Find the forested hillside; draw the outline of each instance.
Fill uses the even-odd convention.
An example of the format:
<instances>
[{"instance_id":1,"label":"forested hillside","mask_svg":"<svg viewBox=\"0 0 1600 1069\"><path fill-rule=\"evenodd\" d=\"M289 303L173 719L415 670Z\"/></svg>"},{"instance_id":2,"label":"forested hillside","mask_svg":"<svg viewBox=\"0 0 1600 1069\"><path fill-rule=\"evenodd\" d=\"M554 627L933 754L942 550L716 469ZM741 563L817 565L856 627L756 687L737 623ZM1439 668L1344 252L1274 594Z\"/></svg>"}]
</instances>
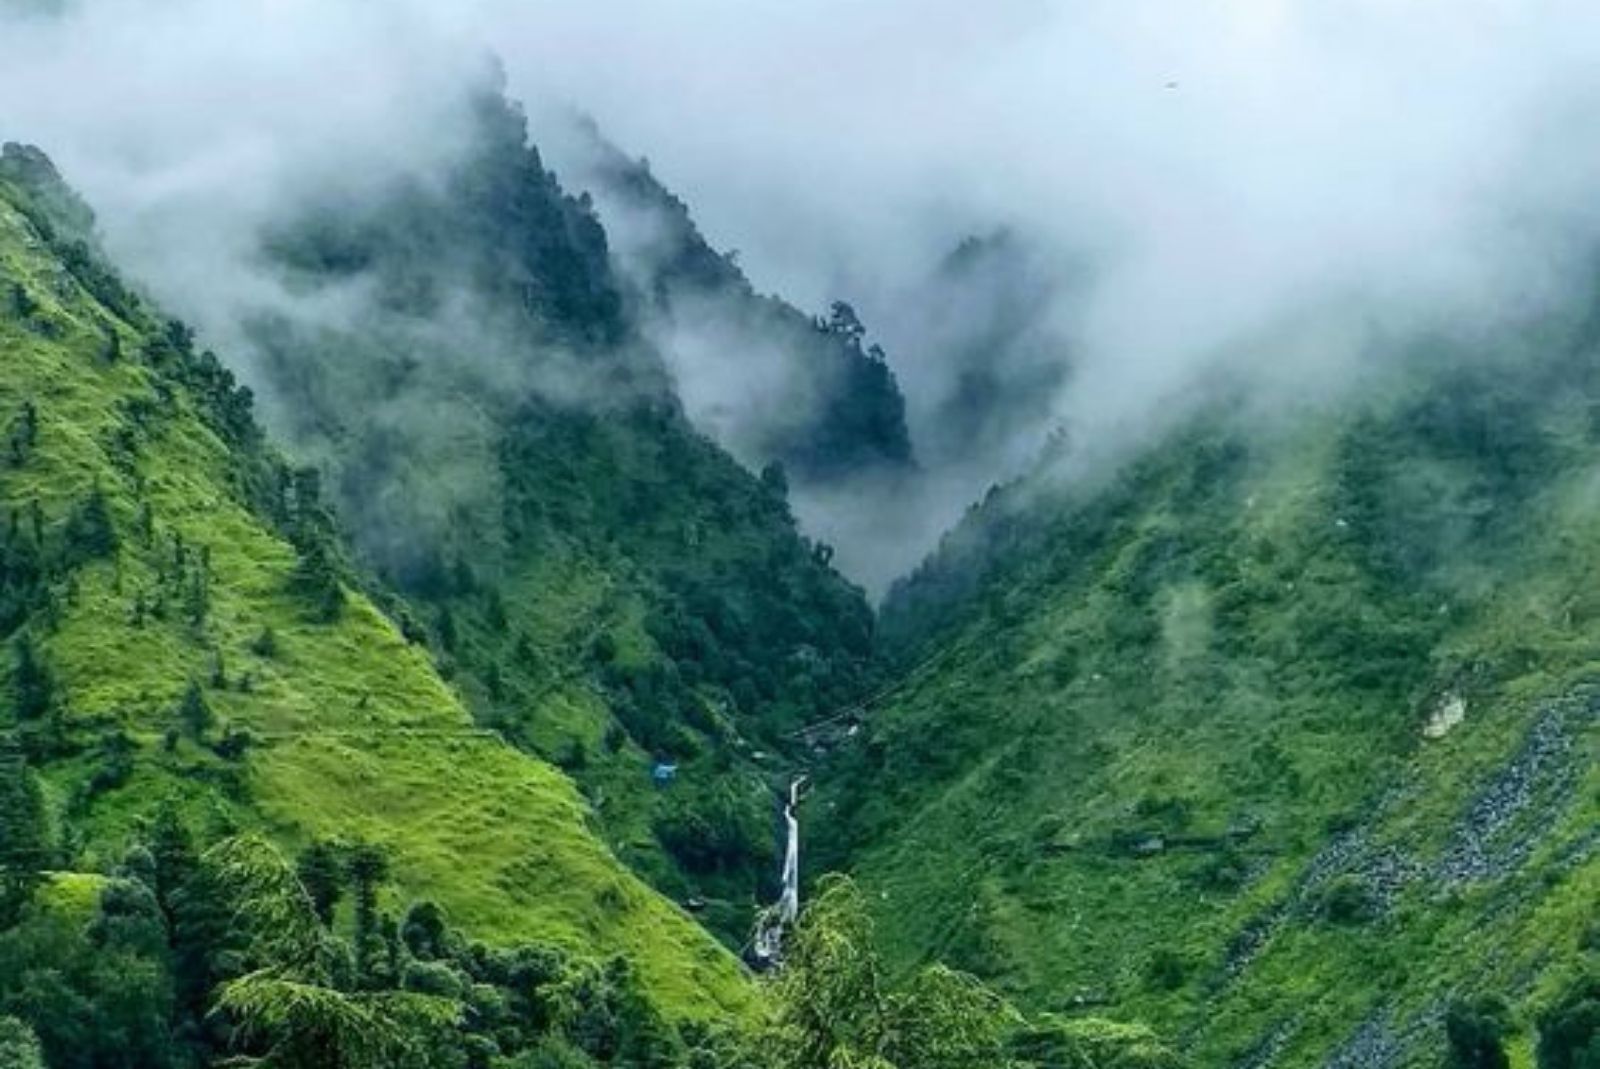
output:
<instances>
[{"instance_id":1,"label":"forested hillside","mask_svg":"<svg viewBox=\"0 0 1600 1069\"><path fill-rule=\"evenodd\" d=\"M587 806L564 775L481 729L403 625L399 602L374 603L347 565L313 471L290 467L262 440L247 391L185 329L133 295L85 245L91 217L37 152L8 145L0 166L0 404L5 426L0 624L7 635L1 766L6 930L0 937L0 1010L32 1021L51 1065L182 1065L242 1038L207 1013L229 981L257 981L230 988L247 1053L309 1041L301 1026L360 1031L381 1053L386 1022L417 1014L443 1028L445 1050L490 1032L506 1055L542 1042L567 1043L605 1061L615 1043L680 1043L669 1019L735 1019L752 997L733 958L679 910L632 877L588 828ZM294 993L329 1001L321 1024L284 1020L274 1001ZM569 991L558 1021L548 997L507 1004L495 985L531 998L529 983ZM295 864L317 900L312 921L283 890ZM398 988L438 998L433 1003L382 994ZM461 1016L469 983L476 1009Z\"/></svg>"},{"instance_id":2,"label":"forested hillside","mask_svg":"<svg viewBox=\"0 0 1600 1069\"><path fill-rule=\"evenodd\" d=\"M609 142L591 120L574 120L570 129L558 128L574 182L593 195L612 232L620 274L630 285L634 316L674 368L681 399L699 425L748 465L781 464L798 486L822 488L876 478L889 481L910 476L915 470L903 399L883 348L867 340L867 329L849 302L835 301L826 316L811 317L778 296L759 294L741 269L736 254L717 252L699 231L687 204L662 184L645 160L631 158Z\"/></svg>"},{"instance_id":3,"label":"forested hillside","mask_svg":"<svg viewBox=\"0 0 1600 1069\"><path fill-rule=\"evenodd\" d=\"M1445 337L1387 354L1366 387L1334 403L1295 403L1267 418L1229 394L1111 472L1089 477L1065 447L1034 476L994 492L889 599L882 622L906 680L827 770L813 816L833 864L850 863L870 890L893 957L904 963L936 956L993 980L1028 1005L1161 1021L1200 1065L1434 1065L1449 1048L1462 1066L1508 1046L1516 1064L1528 1064L1538 1039L1546 1066L1589 1033L1566 1016L1590 997L1580 978L1594 965L1597 884L1596 673L1600 634L1594 554L1600 382L1592 325L1581 315L1470 344Z\"/></svg>"},{"instance_id":4,"label":"forested hillside","mask_svg":"<svg viewBox=\"0 0 1600 1069\"><path fill-rule=\"evenodd\" d=\"M470 152L441 175L306 203L263 236L263 261L295 298L260 309L246 324L270 410L296 457L327 474L327 492L352 535L358 558L411 598L420 611L407 625L469 699L479 722L565 768L584 788L614 849L666 892L701 906L711 927L737 947L775 876L772 775L792 729L870 686L872 615L861 593L829 568L830 549L801 537L789 512L782 465L753 475L689 425L659 356L639 328L636 296L615 269L607 238L587 200L564 192L528 142L522 113L494 91L477 96ZM357 310L332 319L318 312L342 303Z\"/></svg>"},{"instance_id":5,"label":"forested hillside","mask_svg":"<svg viewBox=\"0 0 1600 1069\"><path fill-rule=\"evenodd\" d=\"M128 288L95 251L92 215L38 150L7 144L0 155L1 410L6 411L0 617L10 656L0 716L0 1062L10 1068L251 1064L313 1069L425 1066L461 1069L818 1069L822 1066L1176 1066L1175 1054L1146 1026L1022 1013L973 979L935 966L893 978L881 960L864 896L849 880L829 879L789 939L781 978L761 985L691 917L632 877L589 827L595 812L566 777L475 722L438 665L519 716L487 717L527 743L545 710L508 690L542 672L551 691L569 683L561 665L543 665L515 621L550 621L551 603L509 606L504 572L478 573L458 556L442 576L386 563L439 620L425 630L403 596L364 574L344 547L317 468L290 466L262 436L250 392L189 331ZM592 671L617 712L603 745L617 763L632 744L693 755L701 783L664 782L656 830L690 873L713 874L771 849L763 828L740 828L741 780L764 792L759 754L744 752L735 715L772 717L771 731L835 698L817 652L789 676L724 682L741 640L839 642L865 660L871 623L858 599L793 531L777 475L754 483L659 399L595 412L526 398L505 431L505 554L530 546L529 569L585 553L614 567L626 532L637 636L689 677L660 676L610 628L597 628L576 674ZM859 630L824 637L791 607L811 599ZM704 617L665 616L651 596L680 598ZM718 524L714 539L696 534L685 496ZM507 645L528 663L500 676L493 656ZM724 690L737 706L687 705Z\"/></svg>"},{"instance_id":6,"label":"forested hillside","mask_svg":"<svg viewBox=\"0 0 1600 1069\"><path fill-rule=\"evenodd\" d=\"M6 410L4 608L10 659L0 725L0 1057L18 1068L97 1066L473 1067L626 1066L642 1069L811 1069L823 1065L1175 1065L1173 1054L1145 1027L1022 1015L971 979L934 967L895 981L880 963L862 895L848 882L830 881L792 938L782 982L761 992L692 920L632 878L587 829L588 810L564 776L477 727L432 663L404 603L350 567L312 469L289 467L260 435L248 393L187 331L128 289L91 248L92 217L37 151L8 144L0 158L0 346L8 360L0 401Z\"/></svg>"}]
</instances>

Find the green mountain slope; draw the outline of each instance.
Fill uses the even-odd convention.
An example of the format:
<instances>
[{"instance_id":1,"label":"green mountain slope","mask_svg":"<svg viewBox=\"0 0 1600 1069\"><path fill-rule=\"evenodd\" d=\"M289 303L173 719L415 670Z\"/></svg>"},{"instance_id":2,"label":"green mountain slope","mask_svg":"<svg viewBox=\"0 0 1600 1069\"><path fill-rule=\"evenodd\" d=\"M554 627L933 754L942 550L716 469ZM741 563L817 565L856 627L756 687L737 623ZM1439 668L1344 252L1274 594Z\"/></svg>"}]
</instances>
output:
<instances>
[{"instance_id":1,"label":"green mountain slope","mask_svg":"<svg viewBox=\"0 0 1600 1069\"><path fill-rule=\"evenodd\" d=\"M1070 453L1033 478L995 492L889 600L883 623L907 677L827 770L809 822L831 864L851 863L877 901L880 926L900 962L938 956L993 979L1030 1006L1155 1021L1201 1064L1256 1066L1437 1064L1446 1008L1460 996L1495 994L1513 1006L1515 1062L1530 1061L1534 1018L1591 961L1599 874L1596 663L1600 661L1595 472L1600 461L1599 384L1592 330L1554 324L1472 350L1458 343L1417 346L1349 404L1299 407L1247 432L1219 405L1107 476L1058 480Z\"/></svg>"},{"instance_id":2,"label":"green mountain slope","mask_svg":"<svg viewBox=\"0 0 1600 1069\"><path fill-rule=\"evenodd\" d=\"M6 367L0 386L8 448L0 473L5 521L0 620L17 658L1 709L43 778L55 828L51 865L100 871L120 856L130 833L164 799L176 800L197 829L261 829L289 848L321 838L365 839L388 853L398 899L429 898L472 937L495 945L537 939L588 956L625 953L659 1002L678 1014L701 1016L747 1005L748 993L734 961L694 923L627 873L590 829L588 806L565 776L475 726L467 708L418 647L360 591L343 566L312 475L288 469L264 443L251 417L249 395L177 325L161 321L118 283L73 236L89 219L39 155L10 146L0 173L0 345Z\"/></svg>"},{"instance_id":3,"label":"green mountain slope","mask_svg":"<svg viewBox=\"0 0 1600 1069\"><path fill-rule=\"evenodd\" d=\"M410 609L345 563L313 469L289 469L260 437L248 392L175 321L161 321L81 244L93 221L38 153L8 145L0 159L0 354L5 355L0 617L11 654L0 718L0 1059L63 1069L221 1065L697 1069L854 1064L1035 1069L1091 1061L1169 1069L1176 1058L1147 1028L1022 1016L978 983L935 967L895 984L883 975L858 892L837 880L796 932L783 981L759 990L705 931L630 875L588 830L589 809L565 777L477 726L430 656L455 669L507 640L522 607L464 608L509 590L459 578L434 605L464 621L440 652L426 649ZM540 549L524 566L603 561L610 531L630 528L629 552L661 569L653 581L691 591L709 575L723 593L676 648L672 631L637 631L684 665L803 624L784 615L843 590L859 602L791 531L779 484L754 484L707 441L681 432L674 410L648 406L600 416L535 408L508 437L507 528ZM718 708L673 710L669 686L637 693L628 732L674 729L673 715L725 748L704 758L714 786L751 777L757 756L736 757ZM801 676L750 684L780 714L799 718L826 695L825 661L813 653ZM651 677L614 628L594 667L614 700ZM694 826L691 811L680 834L695 851L727 851L721 824ZM684 532L681 496L712 512L717 539ZM866 653L866 622L844 641Z\"/></svg>"},{"instance_id":4,"label":"green mountain slope","mask_svg":"<svg viewBox=\"0 0 1600 1069\"><path fill-rule=\"evenodd\" d=\"M615 273L605 234L586 200L563 191L527 140L522 114L496 92L478 96L472 151L437 175L306 203L262 237L263 263L289 296L248 320L262 392L295 457L319 469L361 558L422 610L411 632L428 635L441 668L459 684L481 722L561 765L584 787L616 852L674 897L707 901L706 921L735 946L774 877L771 789L762 756L785 748L793 727L851 698L872 682L872 614L860 592L829 568L829 550L800 536L786 504L783 472L749 473L689 424L658 355L640 333L628 287ZM677 766L677 779L662 787L651 780L654 765ZM321 314L344 301L359 310L340 318Z\"/></svg>"}]
</instances>

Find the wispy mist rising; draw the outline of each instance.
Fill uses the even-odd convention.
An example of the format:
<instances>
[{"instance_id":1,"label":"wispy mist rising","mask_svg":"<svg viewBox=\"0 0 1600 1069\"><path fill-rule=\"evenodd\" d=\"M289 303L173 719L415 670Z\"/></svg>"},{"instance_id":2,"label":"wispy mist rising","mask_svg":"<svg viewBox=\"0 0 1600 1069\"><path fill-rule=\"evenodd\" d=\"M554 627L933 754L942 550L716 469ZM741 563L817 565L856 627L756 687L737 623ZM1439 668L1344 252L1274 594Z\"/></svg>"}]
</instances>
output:
<instances>
[{"instance_id":1,"label":"wispy mist rising","mask_svg":"<svg viewBox=\"0 0 1600 1069\"><path fill-rule=\"evenodd\" d=\"M307 195L381 187L398 174L423 172L460 153L465 88L474 72L468 50L418 10L371 5L249 1L239 5L143 2L73 4L60 19L32 18L8 23L0 35L0 95L6 100L4 136L44 146L94 204L112 255L169 306L216 334L228 324L239 302L265 299L260 274L252 268L262 228Z\"/></svg>"},{"instance_id":2,"label":"wispy mist rising","mask_svg":"<svg viewBox=\"0 0 1600 1069\"><path fill-rule=\"evenodd\" d=\"M798 25L757 10L720 19L721 32L684 29L689 53L667 48L653 65L642 50L619 74L566 70L573 89L625 143L648 145L657 170L687 193L713 237L738 245L755 279L813 298L854 292L873 323L915 318L898 301L903 288L964 237L1006 224L1085 268L1090 296L1071 318L1081 345L1081 408L1107 412L1126 392L1133 407L1173 372L1308 303L1365 296L1376 312L1408 302L1450 313L1524 299L1563 277L1553 231L1590 221L1596 153L1579 120L1596 102L1600 14L1579 3L1328 3L1254 0L1221 5L1009 3L939 19L919 5L877 6L875 15L852 18L845 5ZM659 44L673 35L665 16L632 34Z\"/></svg>"},{"instance_id":3,"label":"wispy mist rising","mask_svg":"<svg viewBox=\"0 0 1600 1069\"><path fill-rule=\"evenodd\" d=\"M874 586L907 566L984 485L1017 469L1058 424L1080 441L1134 441L1161 423L1196 377L1223 363L1292 393L1336 387L1357 368L1369 329L1490 325L1564 300L1596 235L1600 150L1589 131L1600 90L1600 10L1584 2L1239 0L1216 4L1093 2L779 4L700 0L677 4L254 0L233 4L85 0L61 20L9 20L0 31L1 135L43 144L98 207L111 249L168 304L215 335L227 331L230 308L264 298L250 263L256 231L289 197L429 170L459 151L465 90L495 53L540 126L576 106L686 199L713 244L737 250L754 284L814 311L841 296L854 302L900 375L926 483L885 522L881 494L837 493L798 505ZM782 374L716 400L784 410ZM951 273L963 243L999 234L1014 244ZM682 358L728 362L713 331L683 341ZM952 411L977 391L994 403L955 438ZM582 169L553 152L557 172Z\"/></svg>"},{"instance_id":4,"label":"wispy mist rising","mask_svg":"<svg viewBox=\"0 0 1600 1069\"><path fill-rule=\"evenodd\" d=\"M1269 406L1329 398L1356 379L1375 345L1417 331L1480 331L1559 306L1587 283L1600 161L1584 120L1600 102L1600 12L1583 3L1240 1L1209 5L1008 1L994 4L748 5L708 2L646 14L632 4L594 5L519 36L512 69L534 99L575 99L618 141L649 154L656 173L686 197L713 242L736 248L753 281L811 306L845 295L887 349L907 396L912 437L929 475L912 501L869 493L800 504L873 582L911 562L989 482L1017 472L1054 428L1067 426L1081 456L1117 454L1181 415L1198 379L1228 373L1258 383ZM970 258L964 273L947 269L965 241L1011 235L1011 248ZM596 67L581 62L581 41L608 41L625 61ZM965 437L953 412L992 405Z\"/></svg>"}]
</instances>

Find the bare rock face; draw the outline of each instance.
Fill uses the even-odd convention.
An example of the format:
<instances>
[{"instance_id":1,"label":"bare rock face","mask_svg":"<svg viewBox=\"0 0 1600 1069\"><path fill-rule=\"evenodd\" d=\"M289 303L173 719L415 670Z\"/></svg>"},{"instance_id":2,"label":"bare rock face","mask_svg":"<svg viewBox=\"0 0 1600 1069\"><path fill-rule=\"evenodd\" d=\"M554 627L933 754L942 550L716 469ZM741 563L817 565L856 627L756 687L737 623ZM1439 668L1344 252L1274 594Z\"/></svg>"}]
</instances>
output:
<instances>
[{"instance_id":1,"label":"bare rock face","mask_svg":"<svg viewBox=\"0 0 1600 1069\"><path fill-rule=\"evenodd\" d=\"M1423 737L1427 739L1441 739L1465 720L1467 709L1465 699L1455 693L1446 693L1438 700L1422 730Z\"/></svg>"}]
</instances>

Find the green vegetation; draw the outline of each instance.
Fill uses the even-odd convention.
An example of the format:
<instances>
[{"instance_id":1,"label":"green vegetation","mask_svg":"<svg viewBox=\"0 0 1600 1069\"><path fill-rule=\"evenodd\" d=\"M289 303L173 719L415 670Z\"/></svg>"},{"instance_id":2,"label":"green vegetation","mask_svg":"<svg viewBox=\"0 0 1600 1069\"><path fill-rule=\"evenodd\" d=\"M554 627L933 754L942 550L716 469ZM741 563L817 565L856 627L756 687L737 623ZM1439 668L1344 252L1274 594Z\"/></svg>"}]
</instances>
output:
<instances>
[{"instance_id":1,"label":"green vegetation","mask_svg":"<svg viewBox=\"0 0 1600 1069\"><path fill-rule=\"evenodd\" d=\"M896 968L938 958L984 977L1028 1009L1072 1013L1082 1006L1186 1036L1197 1064L1435 1063L1448 1046L1459 1061L1528 1063L1533 1019L1590 956L1600 865L1593 848L1600 784L1596 770L1594 545L1600 531L1591 475L1600 459L1592 337L1581 327L1551 322L1521 335L1408 353L1354 396L1243 431L1218 403L1100 482L1063 489L1047 475L997 490L890 599L880 625L906 678L821 776L811 856L823 867L850 867L866 888ZM1482 995L1504 998L1510 1023L1456 1017L1447 1043L1447 1007Z\"/></svg>"},{"instance_id":2,"label":"green vegetation","mask_svg":"<svg viewBox=\"0 0 1600 1069\"><path fill-rule=\"evenodd\" d=\"M644 1067L720 1066L721 1032L696 1023L681 1027L661 1016L625 958L590 963L542 943L493 948L470 941L447 924L439 907L421 902L372 933L324 921L289 861L273 844L253 835L229 838L200 851L172 809L165 809L134 841L115 875L98 882L85 902L67 906L42 897L0 940L9 969L0 976L0 1005L32 1022L0 1017L0 1040L27 1052L35 1031L46 1063L53 1066L137 1065L143 1067L206 1065L236 1060L288 1068L527 1065L559 1049L573 1067L619 1064ZM360 895L371 876L372 847L357 844L346 851L345 877ZM361 951L362 938L371 938L376 954Z\"/></svg>"},{"instance_id":3,"label":"green vegetation","mask_svg":"<svg viewBox=\"0 0 1600 1069\"><path fill-rule=\"evenodd\" d=\"M772 1053L766 1063L782 1069L832 1069L837 1066L871 1066L877 1069L963 1069L980 1066L1007 1069L1035 1067L1142 1069L1173 1069L1181 1060L1146 1030L1088 1017L1070 1021L1045 1015L1031 1021L973 978L933 964L900 981L892 980L879 956L867 905L858 887L846 878L827 877L797 929L778 988L777 1016L765 1048Z\"/></svg>"},{"instance_id":4,"label":"green vegetation","mask_svg":"<svg viewBox=\"0 0 1600 1069\"><path fill-rule=\"evenodd\" d=\"M1537 1054L1538 1069L1586 1069L1600 1063L1600 983L1590 976L1579 979L1540 1018Z\"/></svg>"},{"instance_id":5,"label":"green vegetation","mask_svg":"<svg viewBox=\"0 0 1600 1069\"><path fill-rule=\"evenodd\" d=\"M77 1023L107 1044L156 1042L208 986L132 946L129 956L70 948L115 871L163 802L207 840L237 830L262 832L284 849L340 838L381 849L388 867L369 921L379 929L410 899L434 901L455 928L489 949L535 943L579 963L624 956L651 1004L674 1020L743 1013L753 997L734 960L682 913L633 879L589 829L589 808L563 775L479 728L423 650L403 636L401 605L389 599L395 620L381 612L346 562L314 473L290 468L264 442L252 419L250 394L179 325L163 321L97 264L57 218L69 195L33 153L9 148L0 167L0 279L28 294L27 316L0 315L0 413L14 413L21 449L0 466L0 637L5 641L5 690L0 699L0 795L6 799L0 843L8 908L44 918L11 937L38 945L26 958L63 971L61 1000L131 1017L122 1024ZM8 1002L4 1010L32 1024L49 1053L70 1043L40 1026L45 1004ZM152 979L140 1002L123 1002L108 978L171 974L171 990ZM85 908L65 917L49 903L82 890ZM26 997L59 1004L41 978ZM120 359L106 360L107 337L119 338Z\"/></svg>"},{"instance_id":6,"label":"green vegetation","mask_svg":"<svg viewBox=\"0 0 1600 1069\"><path fill-rule=\"evenodd\" d=\"M36 1037L28 1026L14 1017L0 1017L0 1064L15 1069L44 1069L43 1056Z\"/></svg>"},{"instance_id":7,"label":"green vegetation","mask_svg":"<svg viewBox=\"0 0 1600 1069\"><path fill-rule=\"evenodd\" d=\"M605 839L623 859L675 900L705 902L702 919L731 946L741 945L777 871L771 847L772 786L798 726L848 703L873 684L872 614L861 593L829 568L830 549L797 533L779 468L759 480L691 427L675 400L665 368L640 335L636 297L614 272L605 237L586 199L569 195L544 168L516 109L492 91L479 98L474 149L438 182L402 181L372 197L312 206L268 235L263 253L293 292L340 294L359 284L371 303L347 326L279 310L250 324L280 426L296 456L312 466L351 534L357 555L413 606L393 611L408 639L427 643L441 671L468 700L478 722L570 773L593 804ZM315 621L335 618L338 594L320 539L301 548L296 584ZM899 403L881 359L865 357L854 316L841 309L830 324L800 328L870 364ZM655 785L650 771L658 761L678 768L671 784ZM829 433L855 436L854 415L838 414Z\"/></svg>"},{"instance_id":8,"label":"green vegetation","mask_svg":"<svg viewBox=\"0 0 1600 1069\"><path fill-rule=\"evenodd\" d=\"M860 895L837 883L806 919L766 1015L759 990L702 927L636 880L590 830L594 821L656 882L700 903L706 924L736 942L773 866L771 785L797 728L852 701L876 681L871 611L793 526L781 467L752 476L690 427L637 341L595 220L542 170L514 110L497 97L483 100L480 152L444 189L409 187L363 212L317 213L271 237L267 250L294 285L315 288L359 274L374 282L380 311L369 332L336 332L277 317L255 325L270 374L299 380L295 467L264 441L251 396L183 324L163 318L104 268L91 248L93 219L36 152L9 146L0 159L0 275L11 297L0 320L6 453L0 475L0 629L8 653L0 730L0 1042L9 1065L187 1067L191 1065L660 1068L865 1064L893 1068L1062 1065L1062 1051L1145 1052L1127 1064L1167 1063L1147 1032L1028 1021L968 976L932 968L899 985L877 961ZM463 279L476 311L520 324L502 337L539 371L508 391L470 380L488 369L408 321L441 315ZM893 387L848 307L811 329ZM611 384L615 397L576 405L534 384L572 357L577 378ZM401 408L438 403L449 418L400 436L376 384L389 376ZM582 781L589 798L526 751L549 754ZM353 527L354 552L343 545L335 505Z\"/></svg>"},{"instance_id":9,"label":"green vegetation","mask_svg":"<svg viewBox=\"0 0 1600 1069\"><path fill-rule=\"evenodd\" d=\"M790 964L772 990L772 1018L678 1023L661 1016L626 958L584 962L541 943L492 948L467 940L432 903L419 902L365 935L360 917L325 919L303 877L275 845L256 835L232 836L202 850L170 806L139 828L111 877L59 877L0 938L8 969L0 978L0 1009L22 1016L0 1016L0 1065L43 1066L260 1064L295 1069L418 1067L626 1066L632 1069L827 1069L844 1064L894 1069L1089 1069L1094 1066L1170 1069L1178 1060L1144 1031L1095 1020L1026 1019L973 979L935 966L902 984L891 983L877 957L862 896L847 880L830 881L795 934ZM341 876L358 896L374 874L371 846L352 844L338 849Z\"/></svg>"},{"instance_id":10,"label":"green vegetation","mask_svg":"<svg viewBox=\"0 0 1600 1069\"><path fill-rule=\"evenodd\" d=\"M1445 1024L1448 1049L1448 1065L1455 1069L1507 1069L1509 1061L1504 1045L1508 1026L1508 1008L1502 999L1488 995L1468 1002L1457 1001L1446 1012Z\"/></svg>"},{"instance_id":11,"label":"green vegetation","mask_svg":"<svg viewBox=\"0 0 1600 1069\"><path fill-rule=\"evenodd\" d=\"M673 223L647 278L622 277L590 204L546 172L516 108L494 92L480 98L473 151L448 173L313 205L262 237L262 263L311 307L361 303L359 314L294 315L292 298L246 324L292 463L265 441L251 395L191 334L126 288L92 250L92 217L35 151L7 147L0 162L0 956L0 1064L373 1066L883 1069L1354 1065L1585 1069L1599 1064L1600 600L1593 547L1600 538L1600 377L1590 316L1488 339L1421 342L1344 397L1242 427L1229 392L1114 469L1057 479L1078 458L1059 440L1033 476L994 490L890 598L880 620L790 516L788 484L911 470L899 390L849 305L817 321L755 293L641 164L612 160L612 190ZM811 352L823 405L755 447L759 476L693 429L646 329L702 300L730 305L738 329ZM850 870L819 882L773 982L753 982L730 954L775 888L774 793L802 763L818 790L805 806L807 871ZM954 439L984 440L992 415L977 403ZM835 731L800 730L847 709Z\"/></svg>"}]
</instances>

